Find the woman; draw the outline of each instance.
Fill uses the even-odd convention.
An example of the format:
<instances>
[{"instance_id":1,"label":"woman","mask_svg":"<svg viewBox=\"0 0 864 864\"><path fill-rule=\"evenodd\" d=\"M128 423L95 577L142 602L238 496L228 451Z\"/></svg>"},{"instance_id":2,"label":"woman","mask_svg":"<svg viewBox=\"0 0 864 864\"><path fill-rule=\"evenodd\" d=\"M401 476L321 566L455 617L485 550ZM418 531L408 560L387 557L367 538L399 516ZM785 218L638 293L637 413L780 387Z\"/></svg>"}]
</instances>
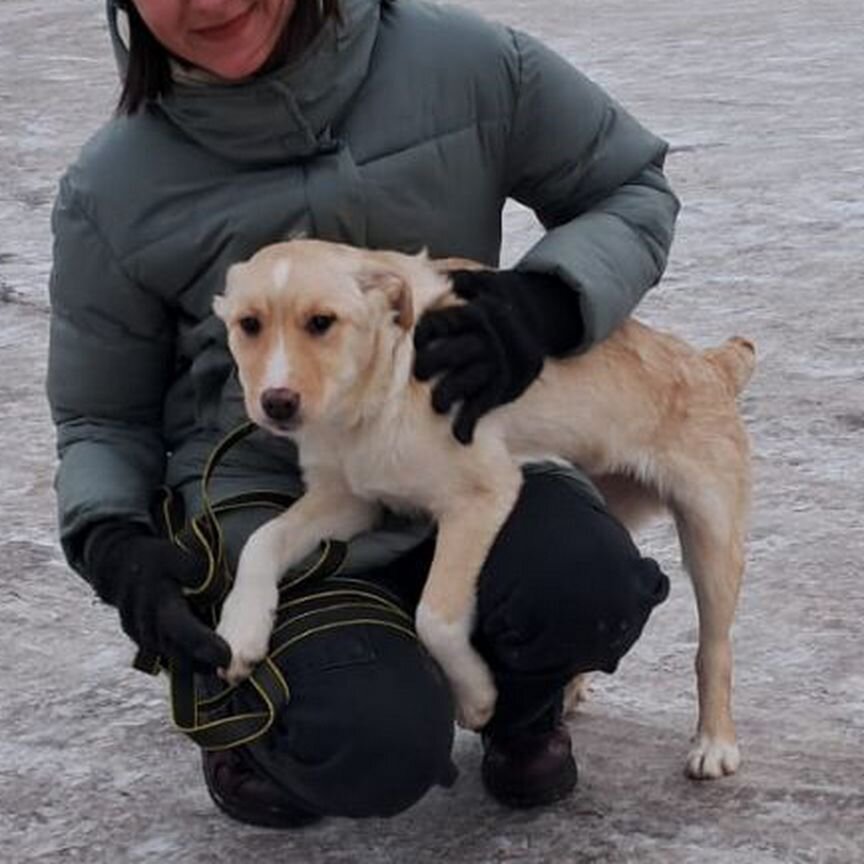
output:
<instances>
[{"instance_id":1,"label":"woman","mask_svg":"<svg viewBox=\"0 0 864 864\"><path fill-rule=\"evenodd\" d=\"M61 538L70 562L119 613L125 631L144 650L195 662L206 679L229 658L226 644L192 614L181 589L200 578L201 561L166 540L152 514L153 491L166 484L197 513L201 473L215 443L243 417L240 392L212 302L228 266L266 244L297 233L364 246L462 256L497 265L501 238L501 208L509 196L533 208L547 231L514 269L490 275L454 274L454 288L469 301L455 319L424 318L415 373L433 380L433 408L454 413L454 434L466 445L481 414L523 392L549 355L586 350L627 316L664 270L678 205L661 171L666 147L571 66L529 36L484 22L465 12L410 0L136 0L109 3L109 18L125 83L117 115L89 142L62 180L55 209L49 392L61 458L57 477ZM576 672L615 669L669 585L653 560L643 558L579 469L539 465L527 470L522 497L492 550L481 578L475 641L495 674L500 702L484 736L483 781L492 795L512 807L548 803L569 795L577 781L569 734L561 719L561 689ZM236 819L283 828L326 815L389 815L409 807L434 784L451 782L452 707L442 677L413 639L388 629L360 623L307 637L279 659L292 696L265 737L244 747L204 755L204 777L216 803ZM351 543L343 571L396 592L408 609L416 602L435 541L427 524L390 522ZM217 496L263 487L295 496L302 492L292 449L283 442L256 434L229 452L215 482ZM229 560L235 560L246 536L273 512L259 507L231 514L223 522ZM129 47L118 36L118 5L129 22Z\"/></svg>"}]
</instances>

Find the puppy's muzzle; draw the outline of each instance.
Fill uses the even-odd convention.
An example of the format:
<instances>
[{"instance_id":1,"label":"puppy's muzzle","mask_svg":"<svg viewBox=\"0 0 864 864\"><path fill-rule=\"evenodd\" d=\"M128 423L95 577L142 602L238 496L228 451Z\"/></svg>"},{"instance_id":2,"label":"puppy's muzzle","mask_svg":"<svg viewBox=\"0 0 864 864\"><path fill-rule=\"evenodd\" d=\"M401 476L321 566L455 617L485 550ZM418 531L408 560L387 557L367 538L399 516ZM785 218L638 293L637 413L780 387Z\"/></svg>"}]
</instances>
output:
<instances>
[{"instance_id":1,"label":"puppy's muzzle","mask_svg":"<svg viewBox=\"0 0 864 864\"><path fill-rule=\"evenodd\" d=\"M261 407L266 417L281 426L291 425L298 419L300 403L300 394L288 388L270 388L264 391L261 396Z\"/></svg>"}]
</instances>

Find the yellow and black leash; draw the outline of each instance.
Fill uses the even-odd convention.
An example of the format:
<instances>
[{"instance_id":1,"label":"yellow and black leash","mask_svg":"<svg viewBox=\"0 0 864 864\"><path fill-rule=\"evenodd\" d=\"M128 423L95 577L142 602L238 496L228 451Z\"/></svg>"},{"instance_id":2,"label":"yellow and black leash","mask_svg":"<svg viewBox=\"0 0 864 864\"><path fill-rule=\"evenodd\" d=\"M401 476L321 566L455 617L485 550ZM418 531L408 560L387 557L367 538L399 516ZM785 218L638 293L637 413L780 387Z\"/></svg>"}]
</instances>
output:
<instances>
[{"instance_id":1,"label":"yellow and black leash","mask_svg":"<svg viewBox=\"0 0 864 864\"><path fill-rule=\"evenodd\" d=\"M203 749L218 750L241 746L265 734L274 722L279 710L291 700L290 686L276 664L279 657L300 641L336 628L366 624L382 626L411 638L416 638L413 619L386 590L370 582L338 575L346 556L346 543L324 540L317 558L305 571L283 581L269 653L247 680L237 685L225 685L215 694L201 695L192 665L175 661L164 664L162 658L140 651L133 664L137 669L153 674L166 667L170 677L170 696L173 724ZM246 507L271 507L281 512L297 499L278 492L263 490L246 492L211 503L209 488L212 477L224 454L258 427L247 422L232 431L214 448L202 474L201 513L177 527L171 491L166 489L161 508L166 530L172 542L186 550L200 549L207 558L207 572L199 585L183 590L196 610L214 628L220 607L234 580L226 559L219 515ZM317 592L310 592L312 580L322 584ZM256 703L256 710L241 707Z\"/></svg>"}]
</instances>

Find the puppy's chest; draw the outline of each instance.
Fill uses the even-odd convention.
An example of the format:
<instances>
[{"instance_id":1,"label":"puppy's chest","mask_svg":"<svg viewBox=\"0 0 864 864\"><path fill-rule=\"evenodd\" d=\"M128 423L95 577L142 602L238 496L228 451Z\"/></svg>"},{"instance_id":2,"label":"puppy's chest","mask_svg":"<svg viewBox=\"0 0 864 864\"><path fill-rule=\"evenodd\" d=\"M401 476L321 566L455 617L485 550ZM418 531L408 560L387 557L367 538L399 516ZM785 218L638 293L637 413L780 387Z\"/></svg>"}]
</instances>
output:
<instances>
[{"instance_id":1,"label":"puppy's chest","mask_svg":"<svg viewBox=\"0 0 864 864\"><path fill-rule=\"evenodd\" d=\"M343 463L343 472L349 486L358 497L378 502L393 510L400 512L422 510L428 508L429 485L420 464L419 454L401 448L371 447L352 448L351 452L346 454Z\"/></svg>"},{"instance_id":2,"label":"puppy's chest","mask_svg":"<svg viewBox=\"0 0 864 864\"><path fill-rule=\"evenodd\" d=\"M380 503L392 510L400 512L414 512L428 509L431 490L424 464L424 450L418 442L393 434L393 430L379 429L372 434L356 435L339 442L329 442L330 446L317 448L314 454L306 451L311 463L307 467L338 472L353 494L362 499Z\"/></svg>"}]
</instances>

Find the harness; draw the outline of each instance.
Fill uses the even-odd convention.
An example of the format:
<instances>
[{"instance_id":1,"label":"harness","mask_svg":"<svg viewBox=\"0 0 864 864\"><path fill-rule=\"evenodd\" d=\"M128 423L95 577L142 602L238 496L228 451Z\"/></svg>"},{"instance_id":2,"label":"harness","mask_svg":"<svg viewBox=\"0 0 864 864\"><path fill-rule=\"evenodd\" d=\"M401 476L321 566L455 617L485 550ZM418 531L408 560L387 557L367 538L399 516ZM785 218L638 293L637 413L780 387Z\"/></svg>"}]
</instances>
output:
<instances>
[{"instance_id":1,"label":"harness","mask_svg":"<svg viewBox=\"0 0 864 864\"><path fill-rule=\"evenodd\" d=\"M345 543L326 540L321 543L316 560L303 571L283 579L279 589L279 603L268 655L255 669L250 677L238 685L218 684L216 676L207 676L205 688L191 664L139 651L133 663L136 669L155 675L163 668L169 673L171 712L174 726L205 750L223 750L247 744L264 735L291 698L290 686L278 665L279 658L302 640L333 629L364 624L381 626L416 639L413 620L386 589L368 581L338 575L348 550ZM183 589L197 616L215 628L221 606L233 583L233 574L226 558L219 516L246 507L269 507L281 513L297 499L274 491L251 491L212 502L209 493L210 480L225 453L258 428L250 422L235 428L211 452L202 476L202 511L189 520L178 519L178 502L170 489L163 490L160 510L164 527L171 541L186 551L200 550L207 559L207 570L199 585Z\"/></svg>"}]
</instances>

